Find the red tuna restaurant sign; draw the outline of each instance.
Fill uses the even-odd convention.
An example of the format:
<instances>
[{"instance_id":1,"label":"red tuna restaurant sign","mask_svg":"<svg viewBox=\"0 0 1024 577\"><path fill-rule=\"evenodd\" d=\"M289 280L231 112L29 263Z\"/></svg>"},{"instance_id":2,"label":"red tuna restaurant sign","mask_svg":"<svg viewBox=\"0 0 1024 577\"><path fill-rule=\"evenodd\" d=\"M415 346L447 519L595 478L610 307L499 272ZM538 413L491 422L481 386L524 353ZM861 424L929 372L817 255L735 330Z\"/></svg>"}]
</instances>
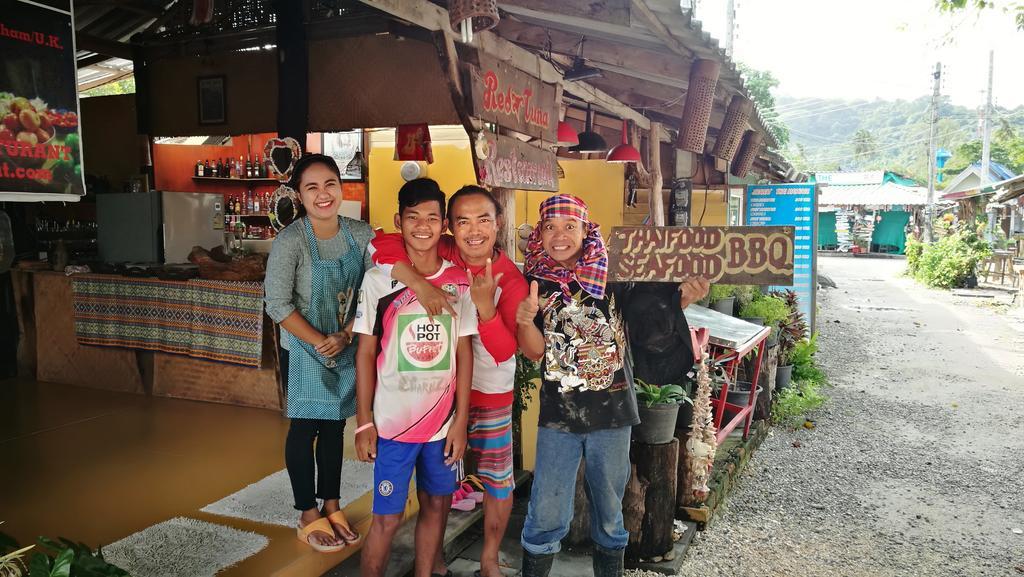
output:
<instances>
[{"instance_id":1,"label":"red tuna restaurant sign","mask_svg":"<svg viewBox=\"0 0 1024 577\"><path fill-rule=\"evenodd\" d=\"M679 282L692 277L702 277L716 283L792 286L794 270L794 226L757 226L750 227L613 227L609 244L610 281Z\"/></svg>"},{"instance_id":2,"label":"red tuna restaurant sign","mask_svg":"<svg viewBox=\"0 0 1024 577\"><path fill-rule=\"evenodd\" d=\"M477 144L479 179L481 183L490 186L523 190L558 191L558 183L556 157L552 152L538 148L515 138L485 132L480 138L484 141Z\"/></svg>"},{"instance_id":3,"label":"red tuna restaurant sign","mask_svg":"<svg viewBox=\"0 0 1024 577\"><path fill-rule=\"evenodd\" d=\"M557 107L555 87L501 62L486 54L479 53L480 67L468 66L468 76L471 87L469 104L473 116L525 134L553 142L557 134Z\"/></svg>"}]
</instances>

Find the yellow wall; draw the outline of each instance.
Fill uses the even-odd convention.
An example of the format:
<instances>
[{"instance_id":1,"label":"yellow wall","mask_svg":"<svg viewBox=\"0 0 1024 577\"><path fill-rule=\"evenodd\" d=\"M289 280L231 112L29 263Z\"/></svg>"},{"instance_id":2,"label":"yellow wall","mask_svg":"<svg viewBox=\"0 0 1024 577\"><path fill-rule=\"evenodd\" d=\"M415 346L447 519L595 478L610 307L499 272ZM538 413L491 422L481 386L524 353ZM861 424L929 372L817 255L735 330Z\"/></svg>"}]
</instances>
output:
<instances>
[{"instance_id":1,"label":"yellow wall","mask_svg":"<svg viewBox=\"0 0 1024 577\"><path fill-rule=\"evenodd\" d=\"M728 206L726 195L723 190L708 190L706 198L703 187L695 184L691 199L691 226L724 226L728 224L727 218ZM707 207L705 212L705 197Z\"/></svg>"},{"instance_id":2,"label":"yellow wall","mask_svg":"<svg viewBox=\"0 0 1024 577\"><path fill-rule=\"evenodd\" d=\"M404 182L399 171L404 161L394 161L394 130L376 130L370 133L369 176L369 213L371 226L394 232L393 216L397 211L397 200L398 192ZM434 162L426 166L426 176L437 181L448 197L464 185L476 183L469 146L469 139L461 126L430 126Z\"/></svg>"}]
</instances>

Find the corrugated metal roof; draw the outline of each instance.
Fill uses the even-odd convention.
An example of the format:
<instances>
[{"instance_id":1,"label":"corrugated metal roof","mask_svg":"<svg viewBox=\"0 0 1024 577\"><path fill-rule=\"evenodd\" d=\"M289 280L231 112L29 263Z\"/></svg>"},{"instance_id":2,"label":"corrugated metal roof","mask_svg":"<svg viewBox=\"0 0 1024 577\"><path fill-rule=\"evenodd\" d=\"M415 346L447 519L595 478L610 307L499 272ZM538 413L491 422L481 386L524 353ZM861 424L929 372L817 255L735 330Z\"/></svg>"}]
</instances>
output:
<instances>
[{"instance_id":1,"label":"corrugated metal roof","mask_svg":"<svg viewBox=\"0 0 1024 577\"><path fill-rule=\"evenodd\" d=\"M917 206L927 204L927 189L923 187L909 187L890 182L880 184L842 185L822 186L818 204L822 206L879 205L908 205Z\"/></svg>"}]
</instances>

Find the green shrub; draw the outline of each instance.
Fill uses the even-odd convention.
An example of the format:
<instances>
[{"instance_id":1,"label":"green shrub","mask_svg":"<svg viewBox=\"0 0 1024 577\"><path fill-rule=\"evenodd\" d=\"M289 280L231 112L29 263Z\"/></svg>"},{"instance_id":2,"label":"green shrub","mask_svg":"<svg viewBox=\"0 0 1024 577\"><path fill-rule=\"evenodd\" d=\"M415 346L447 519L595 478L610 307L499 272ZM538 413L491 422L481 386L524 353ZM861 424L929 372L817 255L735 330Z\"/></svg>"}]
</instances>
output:
<instances>
[{"instance_id":1,"label":"green shrub","mask_svg":"<svg viewBox=\"0 0 1024 577\"><path fill-rule=\"evenodd\" d=\"M792 380L799 382L809 382L817 385L824 384L826 380L825 373L815 364L814 355L818 351L817 340L817 335L816 333L809 339L800 341L795 344L789 356L789 361L793 365Z\"/></svg>"},{"instance_id":2,"label":"green shrub","mask_svg":"<svg viewBox=\"0 0 1024 577\"><path fill-rule=\"evenodd\" d=\"M825 398L820 392L821 385L807 381L798 381L795 385L784 390L782 394L775 401L772 414L772 419L774 423L792 424L793 420L824 404Z\"/></svg>"},{"instance_id":3,"label":"green shrub","mask_svg":"<svg viewBox=\"0 0 1024 577\"><path fill-rule=\"evenodd\" d=\"M905 252L907 267L907 275L914 276L917 271L922 253L925 245L912 235L908 235L906 239Z\"/></svg>"},{"instance_id":4,"label":"green shrub","mask_svg":"<svg viewBox=\"0 0 1024 577\"><path fill-rule=\"evenodd\" d=\"M740 310L740 317L750 318L755 317L764 319L765 326L777 327L781 321L785 320L790 315L790 311L784 300L775 296L760 296L744 306Z\"/></svg>"},{"instance_id":5,"label":"green shrub","mask_svg":"<svg viewBox=\"0 0 1024 577\"><path fill-rule=\"evenodd\" d=\"M719 300L735 296L736 286L723 284L715 284L710 287L709 294L709 300L713 303Z\"/></svg>"},{"instance_id":6,"label":"green shrub","mask_svg":"<svg viewBox=\"0 0 1024 577\"><path fill-rule=\"evenodd\" d=\"M919 258L915 259L914 278L928 286L938 288L950 288L963 286L967 278L974 273L979 262L991 254L991 248L977 233L961 228L933 243L924 246Z\"/></svg>"}]
</instances>

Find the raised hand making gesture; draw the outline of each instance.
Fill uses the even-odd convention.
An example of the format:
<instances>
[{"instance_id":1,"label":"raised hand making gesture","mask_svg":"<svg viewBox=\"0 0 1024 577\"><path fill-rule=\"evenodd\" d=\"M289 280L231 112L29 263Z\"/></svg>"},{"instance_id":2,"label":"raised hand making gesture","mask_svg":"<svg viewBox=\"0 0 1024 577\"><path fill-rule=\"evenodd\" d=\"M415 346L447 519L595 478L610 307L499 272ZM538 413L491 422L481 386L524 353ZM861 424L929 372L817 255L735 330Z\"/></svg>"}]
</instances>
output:
<instances>
[{"instance_id":1,"label":"raised hand making gesture","mask_svg":"<svg viewBox=\"0 0 1024 577\"><path fill-rule=\"evenodd\" d=\"M486 322L492 319L496 314L495 293L498 285L504 273L500 273L494 277L492 273L492 260L487 258L483 275L474 276L471 270L467 269L470 286L470 294L479 316L480 322Z\"/></svg>"}]
</instances>

